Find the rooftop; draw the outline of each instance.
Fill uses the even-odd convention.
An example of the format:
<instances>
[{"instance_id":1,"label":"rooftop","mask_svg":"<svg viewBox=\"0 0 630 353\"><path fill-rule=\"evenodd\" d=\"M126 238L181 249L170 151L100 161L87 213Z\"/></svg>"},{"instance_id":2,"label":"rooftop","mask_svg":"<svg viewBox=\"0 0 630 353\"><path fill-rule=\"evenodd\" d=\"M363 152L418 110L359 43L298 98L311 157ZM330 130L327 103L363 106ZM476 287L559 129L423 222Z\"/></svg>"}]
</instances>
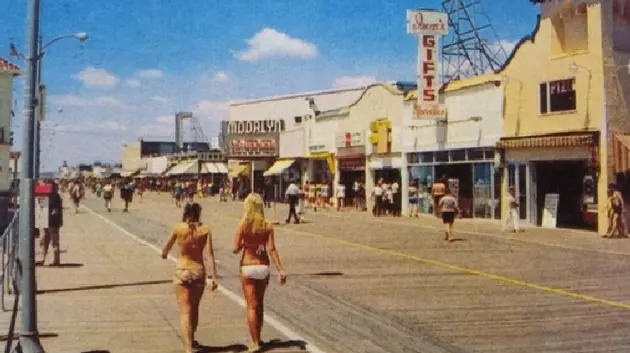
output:
<instances>
[{"instance_id":1,"label":"rooftop","mask_svg":"<svg viewBox=\"0 0 630 353\"><path fill-rule=\"evenodd\" d=\"M16 76L20 75L20 68L16 65L1 57L0 58L0 73L10 73Z\"/></svg>"}]
</instances>

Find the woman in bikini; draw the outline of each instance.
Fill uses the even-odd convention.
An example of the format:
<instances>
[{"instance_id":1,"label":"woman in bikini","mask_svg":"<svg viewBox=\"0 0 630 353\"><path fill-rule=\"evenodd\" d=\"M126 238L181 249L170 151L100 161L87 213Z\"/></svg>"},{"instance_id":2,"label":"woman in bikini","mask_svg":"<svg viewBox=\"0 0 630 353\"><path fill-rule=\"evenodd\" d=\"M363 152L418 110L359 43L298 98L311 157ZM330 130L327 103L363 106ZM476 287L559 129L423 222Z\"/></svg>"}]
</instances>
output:
<instances>
[{"instance_id":1,"label":"woman in bikini","mask_svg":"<svg viewBox=\"0 0 630 353\"><path fill-rule=\"evenodd\" d=\"M264 204L260 194L252 193L244 200L245 214L238 226L233 243L233 253L237 254L242 251L240 266L240 270L242 286L247 305L247 312L248 326L252 341L251 352L259 351L262 346L261 335L264 313L264 296L270 277L270 259L277 270L278 281L283 286L286 282L286 275L280 262L279 255L275 246L274 229L271 223L265 220L263 213Z\"/></svg>"},{"instance_id":2,"label":"woman in bikini","mask_svg":"<svg viewBox=\"0 0 630 353\"><path fill-rule=\"evenodd\" d=\"M218 286L217 277L217 269L215 261L210 228L200 222L201 207L196 203L192 203L185 206L182 222L175 225L169 238L162 250L162 259L167 258L173 245L177 243L180 249L180 253L173 279L174 287L180 312L180 325L186 353L190 353L200 345L194 340L194 335L197 328L199 316L199 305L206 283L206 272L203 257L203 251L207 244L207 251L212 270L212 279L211 290L215 290Z\"/></svg>"}]
</instances>

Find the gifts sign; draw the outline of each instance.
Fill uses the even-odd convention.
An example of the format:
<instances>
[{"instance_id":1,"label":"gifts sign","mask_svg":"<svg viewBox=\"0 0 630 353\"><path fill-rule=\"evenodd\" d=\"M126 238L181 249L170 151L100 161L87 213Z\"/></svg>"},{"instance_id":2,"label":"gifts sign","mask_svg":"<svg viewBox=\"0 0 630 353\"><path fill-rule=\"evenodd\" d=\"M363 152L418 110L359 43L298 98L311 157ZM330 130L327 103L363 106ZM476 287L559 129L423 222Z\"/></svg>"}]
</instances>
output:
<instances>
[{"instance_id":1,"label":"gifts sign","mask_svg":"<svg viewBox=\"0 0 630 353\"><path fill-rule=\"evenodd\" d=\"M446 111L443 105L439 103L439 89L442 83L439 73L441 68L439 44L441 37L448 34L448 17L446 13L428 10L407 10L407 32L417 37L418 41L417 82L418 89L417 100L414 106L414 110L413 119L443 119L446 115Z\"/></svg>"}]
</instances>

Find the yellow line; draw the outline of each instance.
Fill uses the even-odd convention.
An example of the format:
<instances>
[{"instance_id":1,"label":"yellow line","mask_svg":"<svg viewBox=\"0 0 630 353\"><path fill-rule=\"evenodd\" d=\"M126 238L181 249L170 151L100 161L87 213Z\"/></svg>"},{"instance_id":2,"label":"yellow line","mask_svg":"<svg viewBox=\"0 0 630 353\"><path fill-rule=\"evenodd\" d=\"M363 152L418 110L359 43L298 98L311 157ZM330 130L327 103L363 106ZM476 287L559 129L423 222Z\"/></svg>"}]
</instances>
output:
<instances>
[{"instance_id":1,"label":"yellow line","mask_svg":"<svg viewBox=\"0 0 630 353\"><path fill-rule=\"evenodd\" d=\"M279 228L283 231L290 232L300 235L316 238L330 242L341 244L399 258L428 264L460 272L495 280L515 286L519 286L534 289L561 296L623 309L630 310L630 304L626 304L598 298L591 296L565 290L559 289L524 281L517 280L506 277L485 272L451 264L439 261L379 248L363 244L326 236L314 233L297 230L289 228Z\"/></svg>"},{"instance_id":2,"label":"yellow line","mask_svg":"<svg viewBox=\"0 0 630 353\"><path fill-rule=\"evenodd\" d=\"M570 291L518 280L485 272L451 264L440 261L384 249L372 246L322 235L314 233L297 230L292 228L278 227L279 230L319 239L348 246L362 249L402 259L433 265L435 266L499 281L510 285L524 287L574 299L623 309L630 310L630 304L626 304L622 303L598 298L591 296ZM240 220L240 218L231 216L224 217Z\"/></svg>"}]
</instances>

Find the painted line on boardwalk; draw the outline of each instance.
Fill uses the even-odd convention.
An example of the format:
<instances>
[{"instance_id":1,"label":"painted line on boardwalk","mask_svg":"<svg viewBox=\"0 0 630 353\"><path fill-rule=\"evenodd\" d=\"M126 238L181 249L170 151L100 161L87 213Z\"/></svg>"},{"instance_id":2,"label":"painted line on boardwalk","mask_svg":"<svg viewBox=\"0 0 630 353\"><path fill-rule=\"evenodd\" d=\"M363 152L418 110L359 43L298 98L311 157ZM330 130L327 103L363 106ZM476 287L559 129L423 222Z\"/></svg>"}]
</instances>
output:
<instances>
[{"instance_id":1,"label":"painted line on boardwalk","mask_svg":"<svg viewBox=\"0 0 630 353\"><path fill-rule=\"evenodd\" d=\"M437 260L422 257L359 243L299 230L292 228L281 227L277 229L280 231L288 232L321 240L371 251L376 253L427 264L459 272L494 280L511 285L520 287L524 287L574 299L623 309L630 310L630 304L626 304L609 300L602 299L595 297L567 290L555 288L530 282L514 279L507 277L465 267L451 264Z\"/></svg>"},{"instance_id":2,"label":"painted line on boardwalk","mask_svg":"<svg viewBox=\"0 0 630 353\"><path fill-rule=\"evenodd\" d=\"M263 320L273 327L279 332L291 340L306 341L306 351L313 353L325 353L325 352L305 339L273 317L267 314L266 313ZM155 245L143 239L127 230L106 217L96 212L83 204L83 208L84 208L93 215L99 218L109 225L141 244L161 254L162 250ZM218 289L219 292L240 306L244 308L246 307L246 302L242 297L235 293L220 285ZM169 254L168 259L176 263L177 258Z\"/></svg>"}]
</instances>

